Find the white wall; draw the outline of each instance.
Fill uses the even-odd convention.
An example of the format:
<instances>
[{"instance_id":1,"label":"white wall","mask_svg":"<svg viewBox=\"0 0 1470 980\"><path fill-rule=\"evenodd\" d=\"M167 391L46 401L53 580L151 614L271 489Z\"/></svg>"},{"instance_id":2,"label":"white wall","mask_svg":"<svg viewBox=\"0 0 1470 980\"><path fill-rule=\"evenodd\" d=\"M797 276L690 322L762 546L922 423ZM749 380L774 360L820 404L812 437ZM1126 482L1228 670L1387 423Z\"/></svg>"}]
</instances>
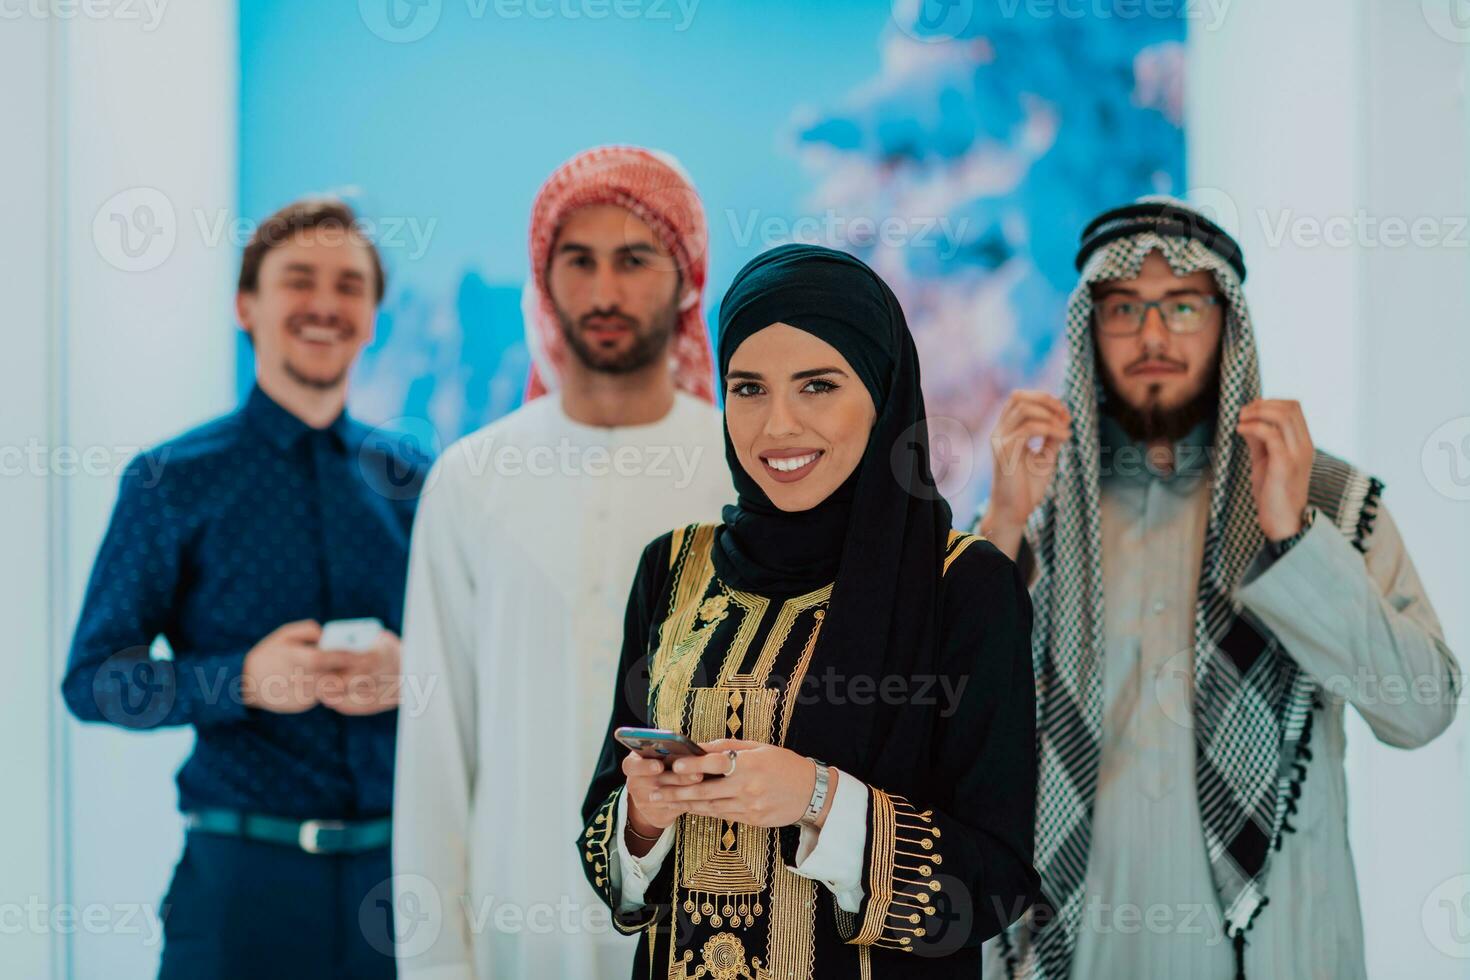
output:
<instances>
[{"instance_id":1,"label":"white wall","mask_svg":"<svg viewBox=\"0 0 1470 980\"><path fill-rule=\"evenodd\" d=\"M30 907L53 900L59 875L59 812L53 804L58 755L54 735L60 724L54 682L55 622L50 614L52 585L47 558L51 531L58 526L53 483L43 471L29 469L22 454L30 438L48 440L51 401L52 347L46 330L54 309L53 238L56 187L50 177L55 159L48 119L54 108L54 37L46 22L36 20L4 25L0 32L0 91L36 93L30 98L0 98L0 132L25 135L28 153L0 152L0 214L6 216L0 234L0 266L6 281L4 357L0 357L0 545L0 622L7 624L6 691L0 716L0 745L5 746L6 815L0 853L0 974L21 977L50 977L57 961L57 935L30 925Z\"/></svg>"},{"instance_id":2,"label":"white wall","mask_svg":"<svg viewBox=\"0 0 1470 980\"><path fill-rule=\"evenodd\" d=\"M138 735L64 719L57 686L87 573L115 497L118 470L134 451L228 408L233 402L232 272L237 258L228 242L211 247L199 236L193 213L234 208L236 195L237 21L233 2L150 3L46 6L8 3L0 30L0 105L7 149L0 157L6 228L0 231L0 264L6 279L5 356L0 359L0 450L41 450L23 459L24 474L0 480L0 528L7 558L0 566L0 598L14 653L0 725L6 751L5 819L0 824L0 902L9 918L0 922L0 976L144 978L156 974L159 947L151 943L146 915L155 914L183 840L171 777L192 739L186 732ZM121 248L113 211L128 219L138 203L153 204L155 222L174 229L131 258Z\"/></svg>"},{"instance_id":3,"label":"white wall","mask_svg":"<svg viewBox=\"0 0 1470 980\"><path fill-rule=\"evenodd\" d=\"M1427 466L1422 452L1433 433L1449 421L1463 471L1470 474L1470 400L1470 235L1459 223L1470 211L1470 175L1464 81L1470 33L1447 16L1453 3L1462 19L1470 10L1462 0L1295 0L1291 3L1240 0L1232 5L1216 30L1190 25L1189 182L1223 217L1235 219L1250 270L1247 289L1260 341L1267 394L1302 399L1315 442L1379 474L1389 486L1385 496L1461 662L1470 657L1470 508L1435 444ZM1428 748L1408 753L1380 745L1356 715L1349 720L1350 829L1362 898L1370 976L1387 979L1470 977L1470 876L1470 769L1466 759L1468 722L1463 709L1453 728ZM1397 240L1386 219L1427 220L1419 244Z\"/></svg>"}]
</instances>

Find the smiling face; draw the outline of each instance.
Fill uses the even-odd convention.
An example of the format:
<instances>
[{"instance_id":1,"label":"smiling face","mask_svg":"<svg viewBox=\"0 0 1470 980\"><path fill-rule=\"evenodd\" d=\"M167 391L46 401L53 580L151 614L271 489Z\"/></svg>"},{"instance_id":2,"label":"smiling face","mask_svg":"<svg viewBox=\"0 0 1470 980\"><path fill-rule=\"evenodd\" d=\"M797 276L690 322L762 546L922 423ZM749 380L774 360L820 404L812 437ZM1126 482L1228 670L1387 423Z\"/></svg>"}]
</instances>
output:
<instances>
[{"instance_id":1,"label":"smiling face","mask_svg":"<svg viewBox=\"0 0 1470 980\"><path fill-rule=\"evenodd\" d=\"M853 473L863 457L876 416L874 401L850 364L834 347L806 331L778 322L751 335L732 354L726 376L726 426L739 463L778 509L789 512L808 510L825 500Z\"/></svg>"},{"instance_id":2,"label":"smiling face","mask_svg":"<svg viewBox=\"0 0 1470 980\"><path fill-rule=\"evenodd\" d=\"M258 373L285 385L324 390L344 385L350 367L363 347L372 340L378 287L371 246L359 236L341 227L302 228L264 254L254 286L237 294L237 317L249 335L255 350Z\"/></svg>"},{"instance_id":3,"label":"smiling face","mask_svg":"<svg viewBox=\"0 0 1470 980\"><path fill-rule=\"evenodd\" d=\"M1159 252L1149 253L1135 279L1103 281L1092 286L1095 312L1094 334L1103 381L1110 397L1122 402L1119 417L1135 438L1177 438L1214 401L1224 316L1223 302L1212 274L1204 269L1182 276L1175 273ZM1166 310L1180 323L1193 323L1195 331L1186 333L1170 331L1163 316ZM1145 310L1142 327L1129 334L1122 327L1136 327L1139 310Z\"/></svg>"},{"instance_id":4,"label":"smiling face","mask_svg":"<svg viewBox=\"0 0 1470 980\"><path fill-rule=\"evenodd\" d=\"M612 205L593 205L573 211L562 224L553 247L546 276L550 295L568 345L582 366L597 373L624 374L649 367L664 357L677 322L680 276L677 264L648 225L623 208Z\"/></svg>"}]
</instances>

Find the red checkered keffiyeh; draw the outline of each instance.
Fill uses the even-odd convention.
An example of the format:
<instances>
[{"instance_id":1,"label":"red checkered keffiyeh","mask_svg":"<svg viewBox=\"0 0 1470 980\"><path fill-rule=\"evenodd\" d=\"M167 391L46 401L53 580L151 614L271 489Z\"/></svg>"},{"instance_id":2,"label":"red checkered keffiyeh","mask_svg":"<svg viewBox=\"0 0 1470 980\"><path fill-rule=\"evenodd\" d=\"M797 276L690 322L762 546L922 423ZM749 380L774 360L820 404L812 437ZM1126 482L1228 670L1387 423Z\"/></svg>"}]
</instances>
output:
<instances>
[{"instance_id":1,"label":"red checkered keffiyeh","mask_svg":"<svg viewBox=\"0 0 1470 980\"><path fill-rule=\"evenodd\" d=\"M705 284L708 236L702 205L691 181L676 160L666 154L630 146L602 146L578 154L555 171L540 189L533 205L529 241L531 277L523 293L522 305L532 365L525 396L527 402L556 388L567 349L551 299L546 276L551 249L566 217L579 208L610 203L623 208L647 224L674 258L682 274L683 293L670 353L677 388L713 404L713 367L710 345L702 314L702 297Z\"/></svg>"}]
</instances>

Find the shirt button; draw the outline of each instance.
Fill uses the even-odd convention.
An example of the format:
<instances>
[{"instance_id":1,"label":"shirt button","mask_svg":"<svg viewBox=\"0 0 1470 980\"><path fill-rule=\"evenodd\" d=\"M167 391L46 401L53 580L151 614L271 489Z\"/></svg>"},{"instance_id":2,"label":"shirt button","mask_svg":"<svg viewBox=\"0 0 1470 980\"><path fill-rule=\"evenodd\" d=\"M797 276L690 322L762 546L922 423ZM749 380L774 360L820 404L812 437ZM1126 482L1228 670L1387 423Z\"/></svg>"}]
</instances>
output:
<instances>
[{"instance_id":1,"label":"shirt button","mask_svg":"<svg viewBox=\"0 0 1470 980\"><path fill-rule=\"evenodd\" d=\"M1152 605L1152 610L1154 614L1158 615L1163 613L1167 607L1167 603L1162 599L1156 599Z\"/></svg>"}]
</instances>

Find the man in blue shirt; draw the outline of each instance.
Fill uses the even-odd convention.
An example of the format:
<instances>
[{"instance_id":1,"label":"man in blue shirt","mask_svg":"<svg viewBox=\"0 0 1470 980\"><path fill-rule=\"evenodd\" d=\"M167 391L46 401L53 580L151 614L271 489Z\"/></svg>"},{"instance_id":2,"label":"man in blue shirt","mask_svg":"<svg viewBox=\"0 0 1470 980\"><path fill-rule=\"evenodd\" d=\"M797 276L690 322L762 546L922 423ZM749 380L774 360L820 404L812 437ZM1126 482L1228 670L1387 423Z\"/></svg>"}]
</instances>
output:
<instances>
[{"instance_id":1,"label":"man in blue shirt","mask_svg":"<svg viewBox=\"0 0 1470 980\"><path fill-rule=\"evenodd\" d=\"M400 688L399 641L410 528L427 461L345 415L348 370L372 335L385 284L377 249L358 232L354 213L341 202L317 199L295 202L263 222L244 251L235 311L255 350L256 384L240 409L141 454L128 469L84 599L62 690L76 717L139 729L188 724L198 733L194 751L176 776L188 839L164 904L165 940L161 977L393 977L389 851L395 727ZM369 651L322 649L322 623L370 616L385 626ZM149 648L161 634L174 659L152 659Z\"/></svg>"}]
</instances>

